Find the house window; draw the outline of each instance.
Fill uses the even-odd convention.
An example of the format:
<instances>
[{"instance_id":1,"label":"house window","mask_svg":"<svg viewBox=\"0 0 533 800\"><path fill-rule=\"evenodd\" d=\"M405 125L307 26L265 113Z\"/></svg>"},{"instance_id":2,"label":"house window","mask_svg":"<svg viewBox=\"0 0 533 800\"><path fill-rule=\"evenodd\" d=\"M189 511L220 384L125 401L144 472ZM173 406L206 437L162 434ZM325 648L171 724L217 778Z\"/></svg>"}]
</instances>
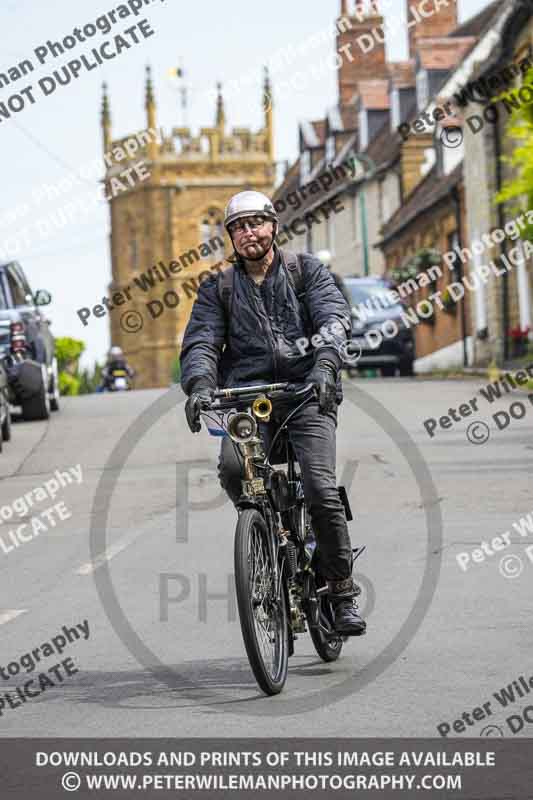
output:
<instances>
[{"instance_id":1,"label":"house window","mask_svg":"<svg viewBox=\"0 0 533 800\"><path fill-rule=\"evenodd\" d=\"M330 163L334 161L336 153L335 141L335 137L333 135L329 135L326 141L326 149L325 154L326 162Z\"/></svg>"},{"instance_id":2,"label":"house window","mask_svg":"<svg viewBox=\"0 0 533 800\"><path fill-rule=\"evenodd\" d=\"M448 234L447 239L447 251L449 252L455 249L459 249L459 240L458 235L456 230L450 234ZM453 266L448 265L448 267L451 272L455 270L455 264L451 265Z\"/></svg>"},{"instance_id":3,"label":"house window","mask_svg":"<svg viewBox=\"0 0 533 800\"><path fill-rule=\"evenodd\" d=\"M364 151L368 146L369 133L368 126L368 115L366 110L359 111L359 145L360 149Z\"/></svg>"},{"instance_id":4,"label":"house window","mask_svg":"<svg viewBox=\"0 0 533 800\"><path fill-rule=\"evenodd\" d=\"M391 130L393 131L397 129L401 123L401 117L400 94L399 89L394 89L391 94Z\"/></svg>"},{"instance_id":5,"label":"house window","mask_svg":"<svg viewBox=\"0 0 533 800\"><path fill-rule=\"evenodd\" d=\"M390 185L388 188L386 180L381 180L379 186L379 218L380 224L384 224L388 220L391 215L390 204L391 204L390 189Z\"/></svg>"},{"instance_id":6,"label":"house window","mask_svg":"<svg viewBox=\"0 0 533 800\"><path fill-rule=\"evenodd\" d=\"M327 249L329 250L332 257L335 256L335 223L334 219L331 215L327 221Z\"/></svg>"},{"instance_id":7,"label":"house window","mask_svg":"<svg viewBox=\"0 0 533 800\"><path fill-rule=\"evenodd\" d=\"M200 236L201 242L213 251L218 247L217 242L211 242L216 237L224 241L224 229L221 212L218 209L212 208L207 211L200 225ZM220 259L220 252L212 252L207 258L214 261Z\"/></svg>"},{"instance_id":8,"label":"house window","mask_svg":"<svg viewBox=\"0 0 533 800\"><path fill-rule=\"evenodd\" d=\"M447 127L440 133L440 156L443 175L449 175L464 158L463 131L458 127Z\"/></svg>"},{"instance_id":9,"label":"house window","mask_svg":"<svg viewBox=\"0 0 533 800\"><path fill-rule=\"evenodd\" d=\"M301 155L300 170L300 181L301 185L305 184L309 177L311 169L311 154L309 150L305 150Z\"/></svg>"},{"instance_id":10,"label":"house window","mask_svg":"<svg viewBox=\"0 0 533 800\"><path fill-rule=\"evenodd\" d=\"M429 85L428 74L426 70L423 69L418 71L416 78L417 104L420 111L425 109L429 102Z\"/></svg>"}]
</instances>

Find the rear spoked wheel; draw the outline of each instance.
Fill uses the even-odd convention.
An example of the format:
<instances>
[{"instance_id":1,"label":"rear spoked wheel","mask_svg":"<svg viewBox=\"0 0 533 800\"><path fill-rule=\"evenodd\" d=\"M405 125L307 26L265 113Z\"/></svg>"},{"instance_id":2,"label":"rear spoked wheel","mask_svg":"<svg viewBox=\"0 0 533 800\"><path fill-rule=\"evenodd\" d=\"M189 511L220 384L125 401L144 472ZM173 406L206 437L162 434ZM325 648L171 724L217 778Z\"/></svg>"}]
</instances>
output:
<instances>
[{"instance_id":1,"label":"rear spoked wheel","mask_svg":"<svg viewBox=\"0 0 533 800\"><path fill-rule=\"evenodd\" d=\"M260 513L253 509L247 509L240 513L236 530L234 555L236 592L242 633L247 654L254 675L262 691L269 695L278 694L282 689L287 678L288 656L288 624L285 594L280 578L276 579L276 570L269 544L269 533L264 519Z\"/></svg>"},{"instance_id":2,"label":"rear spoked wheel","mask_svg":"<svg viewBox=\"0 0 533 800\"><path fill-rule=\"evenodd\" d=\"M310 635L315 649L320 658L326 662L332 662L337 660L341 653L344 640L343 636L335 632L333 613L330 602L326 596L322 595L316 596L315 576L309 573L307 577L309 582L308 587L310 598L306 608L306 616ZM320 628L316 625L320 622Z\"/></svg>"}]
</instances>

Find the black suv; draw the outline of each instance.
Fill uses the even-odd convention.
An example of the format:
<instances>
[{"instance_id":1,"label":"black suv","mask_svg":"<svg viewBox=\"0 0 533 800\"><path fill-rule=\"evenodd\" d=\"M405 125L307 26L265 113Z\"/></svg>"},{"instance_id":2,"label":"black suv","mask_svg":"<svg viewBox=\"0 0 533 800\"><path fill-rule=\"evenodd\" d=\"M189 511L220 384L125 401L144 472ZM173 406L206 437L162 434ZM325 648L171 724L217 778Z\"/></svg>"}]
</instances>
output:
<instances>
[{"instance_id":1,"label":"black suv","mask_svg":"<svg viewBox=\"0 0 533 800\"><path fill-rule=\"evenodd\" d=\"M21 267L17 262L0 264L0 354L7 372L9 401L12 405L21 407L24 419L48 419L51 410L59 410L59 392L58 373L54 339L49 329L49 322L40 311L40 307L51 303L51 295L45 290L32 291Z\"/></svg>"},{"instance_id":2,"label":"black suv","mask_svg":"<svg viewBox=\"0 0 533 800\"><path fill-rule=\"evenodd\" d=\"M401 322L401 315L406 309L401 303L391 302L388 292L395 286L380 278L368 277L362 278L346 277L342 280L352 299L352 350L361 354L355 365L348 368L350 374L358 369L379 368L383 376L394 376L398 369L401 376L413 376L413 364L415 357L415 345L412 331ZM370 345L373 339L372 335L364 337L371 330L379 331L387 319L396 322L399 332L390 338L377 335L373 340L377 342L381 338L380 345L374 348Z\"/></svg>"}]
</instances>

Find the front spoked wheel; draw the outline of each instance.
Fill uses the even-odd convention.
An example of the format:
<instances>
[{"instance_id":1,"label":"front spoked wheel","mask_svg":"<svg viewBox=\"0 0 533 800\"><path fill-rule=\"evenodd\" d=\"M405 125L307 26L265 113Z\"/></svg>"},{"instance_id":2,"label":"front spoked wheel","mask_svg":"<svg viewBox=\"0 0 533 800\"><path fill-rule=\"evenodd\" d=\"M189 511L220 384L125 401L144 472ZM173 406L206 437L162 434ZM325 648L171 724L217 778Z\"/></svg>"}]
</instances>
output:
<instances>
[{"instance_id":1,"label":"front spoked wheel","mask_svg":"<svg viewBox=\"0 0 533 800\"><path fill-rule=\"evenodd\" d=\"M253 509L246 509L240 514L236 530L234 555L236 592L241 626L245 646L251 668L260 687L267 695L274 695L281 691L286 680L288 663L288 622L285 595L280 577L276 580L277 572L269 546L269 533L264 519L260 513Z\"/></svg>"}]
</instances>

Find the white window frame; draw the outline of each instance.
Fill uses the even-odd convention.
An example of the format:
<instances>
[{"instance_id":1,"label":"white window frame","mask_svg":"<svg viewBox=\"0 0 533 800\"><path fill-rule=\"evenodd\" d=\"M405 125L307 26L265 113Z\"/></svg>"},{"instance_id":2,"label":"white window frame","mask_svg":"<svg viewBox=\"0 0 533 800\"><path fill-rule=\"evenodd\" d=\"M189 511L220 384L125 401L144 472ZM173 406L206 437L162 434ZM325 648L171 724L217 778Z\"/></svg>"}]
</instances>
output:
<instances>
[{"instance_id":1,"label":"white window frame","mask_svg":"<svg viewBox=\"0 0 533 800\"><path fill-rule=\"evenodd\" d=\"M309 177L311 170L311 152L307 149L302 152L301 156L300 167L300 184L302 185L306 183Z\"/></svg>"},{"instance_id":2,"label":"white window frame","mask_svg":"<svg viewBox=\"0 0 533 800\"><path fill-rule=\"evenodd\" d=\"M368 113L366 109L362 109L358 115L359 137L359 150L364 151L368 147L369 141Z\"/></svg>"},{"instance_id":3,"label":"white window frame","mask_svg":"<svg viewBox=\"0 0 533 800\"><path fill-rule=\"evenodd\" d=\"M334 161L336 155L335 136L331 133L326 140L326 144L325 157L326 163L330 163Z\"/></svg>"},{"instance_id":4,"label":"white window frame","mask_svg":"<svg viewBox=\"0 0 533 800\"><path fill-rule=\"evenodd\" d=\"M401 115L400 92L398 88L394 88L391 93L391 130L394 131L400 126L401 122Z\"/></svg>"},{"instance_id":5,"label":"white window frame","mask_svg":"<svg viewBox=\"0 0 533 800\"><path fill-rule=\"evenodd\" d=\"M426 69L421 69L417 72L416 79L417 104L419 112L425 110L429 102L429 77Z\"/></svg>"}]
</instances>

